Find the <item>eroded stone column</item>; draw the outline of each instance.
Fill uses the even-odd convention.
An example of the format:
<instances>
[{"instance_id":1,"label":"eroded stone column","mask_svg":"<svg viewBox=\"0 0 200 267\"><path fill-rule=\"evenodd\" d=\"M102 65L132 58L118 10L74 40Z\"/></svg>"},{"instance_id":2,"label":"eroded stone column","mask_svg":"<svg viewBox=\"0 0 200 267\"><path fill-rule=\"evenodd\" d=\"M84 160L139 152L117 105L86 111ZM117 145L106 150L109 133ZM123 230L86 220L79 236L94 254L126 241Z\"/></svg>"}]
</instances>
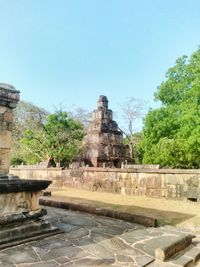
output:
<instances>
[{"instance_id":1,"label":"eroded stone column","mask_svg":"<svg viewBox=\"0 0 200 267\"><path fill-rule=\"evenodd\" d=\"M16 106L19 100L19 94L20 92L16 90L13 86L6 84L0 83L0 174L8 174L9 170L10 159L11 141L12 132L13 116L13 110Z\"/></svg>"}]
</instances>

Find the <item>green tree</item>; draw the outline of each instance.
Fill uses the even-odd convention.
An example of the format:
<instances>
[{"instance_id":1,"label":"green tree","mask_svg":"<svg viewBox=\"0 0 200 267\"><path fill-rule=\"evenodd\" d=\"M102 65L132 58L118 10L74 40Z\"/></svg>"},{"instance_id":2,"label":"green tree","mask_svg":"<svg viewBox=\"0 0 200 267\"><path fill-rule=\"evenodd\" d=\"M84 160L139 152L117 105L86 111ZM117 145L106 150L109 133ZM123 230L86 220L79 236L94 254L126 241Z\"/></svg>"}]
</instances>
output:
<instances>
[{"instance_id":1,"label":"green tree","mask_svg":"<svg viewBox=\"0 0 200 267\"><path fill-rule=\"evenodd\" d=\"M20 101L17 106L14 110L14 115L12 137L12 142L11 161L11 165L14 165L22 163L34 164L38 161L38 157L35 156L32 152L27 149L24 149L24 146L22 146L20 140L21 140L23 136L25 131L29 130L34 131L39 131L44 127L42 126L46 123L49 112L31 103L23 101Z\"/></svg>"},{"instance_id":2,"label":"green tree","mask_svg":"<svg viewBox=\"0 0 200 267\"><path fill-rule=\"evenodd\" d=\"M176 62L175 66L169 69L166 75L166 80L161 83L155 94L155 99L162 102L160 108L149 111L145 119L144 127L142 136L142 140L139 145L140 158L143 163L150 163L159 164L164 167L191 168L200 168L200 48L197 51L193 53L189 59L185 56L179 58Z\"/></svg>"},{"instance_id":3,"label":"green tree","mask_svg":"<svg viewBox=\"0 0 200 267\"><path fill-rule=\"evenodd\" d=\"M40 131L27 130L22 140L22 144L36 156L40 161L43 160L52 159L56 162L58 166L71 162L75 157L79 151L82 139L84 135L83 129L82 125L78 122L68 117L67 113L60 110L48 116L47 123L43 125L43 129L39 130Z\"/></svg>"},{"instance_id":4,"label":"green tree","mask_svg":"<svg viewBox=\"0 0 200 267\"><path fill-rule=\"evenodd\" d=\"M138 149L138 145L141 140L141 132L135 132L131 135L129 135L125 134L125 138L123 139L123 143L126 145L128 145L130 154L130 158L131 158L133 163L138 164L139 162Z\"/></svg>"}]
</instances>

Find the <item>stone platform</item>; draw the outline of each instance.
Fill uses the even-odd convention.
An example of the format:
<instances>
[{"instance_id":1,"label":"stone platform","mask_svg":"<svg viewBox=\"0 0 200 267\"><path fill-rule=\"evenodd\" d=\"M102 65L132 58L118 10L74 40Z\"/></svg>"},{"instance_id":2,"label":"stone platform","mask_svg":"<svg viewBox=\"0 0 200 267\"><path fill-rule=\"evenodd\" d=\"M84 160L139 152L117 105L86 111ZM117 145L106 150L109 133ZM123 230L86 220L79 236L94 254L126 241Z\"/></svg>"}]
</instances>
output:
<instances>
[{"instance_id":1,"label":"stone platform","mask_svg":"<svg viewBox=\"0 0 200 267\"><path fill-rule=\"evenodd\" d=\"M41 218L46 212L39 207L39 198L41 191L47 188L51 181L25 180L19 179L19 176L7 175L9 173L10 157L11 143L13 120L13 110L16 106L20 98L19 93L12 85L0 83L0 250L11 246L46 236L62 232Z\"/></svg>"},{"instance_id":2,"label":"stone platform","mask_svg":"<svg viewBox=\"0 0 200 267\"><path fill-rule=\"evenodd\" d=\"M62 232L62 231L55 227L54 227L48 222L41 219L37 219L39 220L27 220L23 223L15 223L11 224L7 227L0 228L0 250L11 247L28 242L57 234Z\"/></svg>"},{"instance_id":3,"label":"stone platform","mask_svg":"<svg viewBox=\"0 0 200 267\"><path fill-rule=\"evenodd\" d=\"M135 267L168 267L193 266L198 261L200 254L200 240L197 240L185 250L169 260L163 262L156 260L153 254L153 243L155 247L159 242L158 240L163 240L162 244L170 238L188 234L187 232L173 227L149 228L140 225L102 216L98 216L80 212L54 208L47 208L48 215L44 216L45 220L49 221L54 227L57 227L65 232L61 234L21 245L13 248L0 251L0 267L16 266L19 267L55 267L59 266L63 267L68 266L107 266L122 267L126 266Z\"/></svg>"},{"instance_id":4,"label":"stone platform","mask_svg":"<svg viewBox=\"0 0 200 267\"><path fill-rule=\"evenodd\" d=\"M42 190L47 188L51 181L23 180L16 177L12 177L11 181L8 176L1 176L0 183L0 250L26 242L34 240L37 238L40 238L60 233L62 231L55 227L54 227L48 222L43 220L42 217L46 214L46 210L40 208L39 203L39 197Z\"/></svg>"}]
</instances>

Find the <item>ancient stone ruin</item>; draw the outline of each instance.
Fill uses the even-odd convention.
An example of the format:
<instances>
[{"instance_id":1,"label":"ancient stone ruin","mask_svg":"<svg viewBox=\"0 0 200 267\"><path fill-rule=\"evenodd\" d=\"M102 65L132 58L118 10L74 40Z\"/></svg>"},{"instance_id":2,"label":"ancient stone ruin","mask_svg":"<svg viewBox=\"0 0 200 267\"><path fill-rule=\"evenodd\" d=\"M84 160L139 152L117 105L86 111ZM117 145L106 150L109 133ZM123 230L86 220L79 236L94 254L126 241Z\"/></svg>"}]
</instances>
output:
<instances>
[{"instance_id":1,"label":"ancient stone ruin","mask_svg":"<svg viewBox=\"0 0 200 267\"><path fill-rule=\"evenodd\" d=\"M123 144L123 133L119 128L117 123L113 119L113 112L108 107L108 100L106 96L100 96L97 104L97 108L93 112L92 121L88 129L87 134L84 139L85 152L84 157L85 162L90 166L97 167L121 167L121 164L127 160L129 160L129 154L128 147Z\"/></svg>"},{"instance_id":2,"label":"ancient stone ruin","mask_svg":"<svg viewBox=\"0 0 200 267\"><path fill-rule=\"evenodd\" d=\"M21 242L28 241L37 236L44 236L49 235L57 231L57 229L53 227L47 222L41 219L40 219L46 212L46 210L39 208L39 198L41 190L46 189L51 182L50 181L36 180L22 180L15 176L9 175L8 176L10 155L13 115L13 110L19 100L19 92L12 86L5 84L0 84L0 249L13 245L19 244Z\"/></svg>"},{"instance_id":3,"label":"ancient stone ruin","mask_svg":"<svg viewBox=\"0 0 200 267\"><path fill-rule=\"evenodd\" d=\"M7 174L8 174L9 170L10 155L12 130L13 114L12 110L16 107L17 103L19 100L19 91L16 91L13 87L6 84L0 84L0 173Z\"/></svg>"}]
</instances>

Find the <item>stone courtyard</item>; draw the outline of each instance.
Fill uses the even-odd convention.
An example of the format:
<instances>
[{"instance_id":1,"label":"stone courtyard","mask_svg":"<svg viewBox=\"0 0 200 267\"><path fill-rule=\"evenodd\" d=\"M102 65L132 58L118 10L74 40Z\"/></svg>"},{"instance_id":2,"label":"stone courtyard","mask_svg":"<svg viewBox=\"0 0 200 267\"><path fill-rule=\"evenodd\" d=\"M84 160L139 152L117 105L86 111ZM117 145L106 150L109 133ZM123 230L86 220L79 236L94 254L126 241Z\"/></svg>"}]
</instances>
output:
<instances>
[{"instance_id":1,"label":"stone courtyard","mask_svg":"<svg viewBox=\"0 0 200 267\"><path fill-rule=\"evenodd\" d=\"M157 267L190 267L199 265L200 253L200 236L195 236L188 230L169 226L155 228L156 223L144 224L145 226L136 223L140 223L155 220L146 215L137 217L137 215L131 216L127 213L120 213L107 210L95 209L95 215L78 211L72 211L65 207L63 200L59 202L57 207L48 207L47 212L39 207L39 199L41 190L45 190L52 181L42 180L23 180L16 176L12 175L7 175L8 170L9 154L11 146L12 119L12 111L19 99L19 91L16 91L13 86L4 85L0 85L1 93L0 97L1 117L1 140L0 149L2 153L0 160L0 190L1 196L0 219L0 266L32 267L77 266L108 266ZM115 139L115 134L122 137L120 132L117 131L117 124L112 121L112 113L108 108L108 103L107 98L101 97L99 103L99 108L97 113L100 115L100 123L101 134L104 133L101 126L105 124L101 119L105 119L106 123L114 127L111 137ZM106 158L107 163L116 163L116 159L119 158L119 164L124 157L120 157L119 153L115 154L114 153L107 153L113 156ZM113 151L117 152L117 147L123 148L122 144L119 142L112 146ZM98 157L94 159L96 166L98 162L104 162L105 158ZM105 217L101 215L110 215L118 215L116 216ZM106 128L106 137L107 135L110 130ZM132 222L127 222L127 217ZM81 205L78 205L80 211ZM135 216L134 220L130 219ZM139 222L136 218L140 218ZM99 213L103 211L106 213ZM97 135L100 136L98 131Z\"/></svg>"},{"instance_id":2,"label":"stone courtyard","mask_svg":"<svg viewBox=\"0 0 200 267\"><path fill-rule=\"evenodd\" d=\"M161 267L194 266L192 263L198 259L200 255L200 243L198 238L183 252L165 262L155 261L154 253L155 248L178 238L188 235L187 231L170 227L152 228L147 228L143 226L115 219L67 210L55 208L48 208L48 214L45 219L61 229L63 233L6 249L0 251L0 266L5 267L9 266L26 267L87 266L113 266L118 267L127 266L138 267L146 266L153 267L157 266Z\"/></svg>"}]
</instances>

